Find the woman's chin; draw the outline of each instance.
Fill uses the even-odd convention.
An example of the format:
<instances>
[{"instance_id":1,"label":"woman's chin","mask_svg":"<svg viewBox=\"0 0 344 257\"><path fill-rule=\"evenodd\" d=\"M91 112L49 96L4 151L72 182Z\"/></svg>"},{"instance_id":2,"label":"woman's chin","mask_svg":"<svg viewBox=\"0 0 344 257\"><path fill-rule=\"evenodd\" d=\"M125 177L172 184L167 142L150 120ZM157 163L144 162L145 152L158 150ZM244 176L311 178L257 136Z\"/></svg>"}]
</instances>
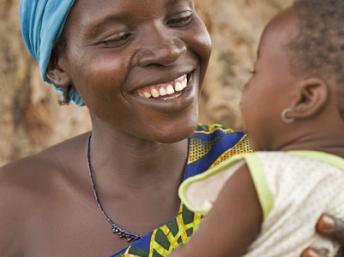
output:
<instances>
[{"instance_id":1,"label":"woman's chin","mask_svg":"<svg viewBox=\"0 0 344 257\"><path fill-rule=\"evenodd\" d=\"M157 142L164 143L174 143L185 139L192 135L198 123L198 108L195 107L196 105L190 108L185 112L181 115L171 116L161 119L160 117L159 122L151 122L149 127L146 126L145 133L142 138Z\"/></svg>"},{"instance_id":2,"label":"woman's chin","mask_svg":"<svg viewBox=\"0 0 344 257\"><path fill-rule=\"evenodd\" d=\"M165 144L171 143L175 143L183 140L191 136L194 131L196 124L194 126L190 126L181 128L176 128L174 129L161 131L154 136L154 141L162 143L167 143Z\"/></svg>"},{"instance_id":3,"label":"woman's chin","mask_svg":"<svg viewBox=\"0 0 344 257\"><path fill-rule=\"evenodd\" d=\"M194 130L197 125L197 120L193 121L189 121L181 123L173 124L168 124L164 125L160 124L160 126L155 128L152 128L151 131L150 135L146 135L145 137L146 139L150 138L153 141L163 143L175 143L183 140L191 136L194 131Z\"/></svg>"}]
</instances>

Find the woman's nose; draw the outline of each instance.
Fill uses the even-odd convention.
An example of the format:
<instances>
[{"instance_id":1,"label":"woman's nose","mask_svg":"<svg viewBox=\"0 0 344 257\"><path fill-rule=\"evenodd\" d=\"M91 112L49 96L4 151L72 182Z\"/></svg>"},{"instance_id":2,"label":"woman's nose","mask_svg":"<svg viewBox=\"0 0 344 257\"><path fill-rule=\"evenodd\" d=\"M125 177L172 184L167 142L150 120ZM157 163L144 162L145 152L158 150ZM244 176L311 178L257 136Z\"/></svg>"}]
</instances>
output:
<instances>
[{"instance_id":1,"label":"woman's nose","mask_svg":"<svg viewBox=\"0 0 344 257\"><path fill-rule=\"evenodd\" d=\"M165 34L155 30L153 34L152 34L141 43L140 49L136 52L136 56L137 64L142 67L147 66L156 65L163 66L167 66L172 64L181 56L188 50L185 44L181 39L177 38L173 35L167 33Z\"/></svg>"}]
</instances>

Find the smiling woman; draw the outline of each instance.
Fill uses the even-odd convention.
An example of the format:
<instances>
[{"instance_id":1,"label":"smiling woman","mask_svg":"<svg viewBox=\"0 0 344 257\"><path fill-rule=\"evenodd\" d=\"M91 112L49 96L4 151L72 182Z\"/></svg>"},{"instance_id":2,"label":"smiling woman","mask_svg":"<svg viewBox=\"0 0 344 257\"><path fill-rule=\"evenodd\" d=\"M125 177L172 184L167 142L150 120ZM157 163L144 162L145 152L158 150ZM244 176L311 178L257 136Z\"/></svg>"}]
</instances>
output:
<instances>
[{"instance_id":1,"label":"smiling woman","mask_svg":"<svg viewBox=\"0 0 344 257\"><path fill-rule=\"evenodd\" d=\"M157 140L161 142L171 142L184 138L192 132L197 122L199 84L203 80L210 53L210 38L203 24L195 13L192 1L159 1L150 3L148 7L145 1L104 1L101 9L98 2L90 1L77 1L73 8L66 25L63 36L66 47L60 51L60 55L55 55L47 74L51 81L65 90L72 85L80 95L90 110L94 125L100 122L113 126L118 130L139 138ZM177 83L177 79L187 75L187 86L178 96L161 99L153 96L160 92L159 84ZM150 91L154 98L142 97L134 92L138 90ZM166 90L174 91L175 88L166 86ZM94 132L94 139L98 132Z\"/></svg>"},{"instance_id":2,"label":"smiling woman","mask_svg":"<svg viewBox=\"0 0 344 257\"><path fill-rule=\"evenodd\" d=\"M33 156L3 167L0 172L0 182L1 208L7 212L0 212L0 251L3 257L26 256L66 256L116 256L125 253L138 256L166 256L179 246L185 243L200 223L201 214L191 212L182 205L177 196L178 187L182 181L219 164L234 154L251 151L246 136L241 132L236 132L217 126L197 126L199 96L210 56L210 37L191 0L104 0L100 1L88 0L69 1L51 0L21 0L21 17L24 40L31 53L39 64L42 78L52 84L69 100L88 107L92 122L92 131L64 142Z\"/></svg>"}]
</instances>

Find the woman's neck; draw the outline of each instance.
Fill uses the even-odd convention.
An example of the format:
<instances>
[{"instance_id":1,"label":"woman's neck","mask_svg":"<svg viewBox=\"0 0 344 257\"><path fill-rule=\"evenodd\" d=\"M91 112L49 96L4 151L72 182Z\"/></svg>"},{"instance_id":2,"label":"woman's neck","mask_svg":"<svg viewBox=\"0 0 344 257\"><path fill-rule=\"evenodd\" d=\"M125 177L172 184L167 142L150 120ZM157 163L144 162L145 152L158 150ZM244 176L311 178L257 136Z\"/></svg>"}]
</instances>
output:
<instances>
[{"instance_id":1,"label":"woman's neck","mask_svg":"<svg viewBox=\"0 0 344 257\"><path fill-rule=\"evenodd\" d=\"M148 188L155 185L160 184L170 183L174 180L178 180L181 178L183 169L187 156L187 139L174 143L167 144L145 140L139 138L119 130L114 129L107 127L100 127L94 126L90 145L92 165L99 184L110 183L115 186L137 189L140 187Z\"/></svg>"}]
</instances>

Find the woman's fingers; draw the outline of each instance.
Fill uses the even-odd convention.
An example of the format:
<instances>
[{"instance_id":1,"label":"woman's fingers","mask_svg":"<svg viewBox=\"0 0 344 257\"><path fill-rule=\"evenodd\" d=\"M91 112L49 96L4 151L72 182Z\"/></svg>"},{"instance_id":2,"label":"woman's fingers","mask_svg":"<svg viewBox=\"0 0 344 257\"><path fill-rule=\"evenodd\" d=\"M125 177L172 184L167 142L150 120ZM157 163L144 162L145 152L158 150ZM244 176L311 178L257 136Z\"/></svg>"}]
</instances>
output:
<instances>
[{"instance_id":1,"label":"woman's fingers","mask_svg":"<svg viewBox=\"0 0 344 257\"><path fill-rule=\"evenodd\" d=\"M343 252L344 244L344 221L340 219L334 217L328 214L323 214L319 219L316 225L316 229L318 233L330 239L335 241L341 245L341 248L335 257L344 257L344 250ZM302 257L312 256L325 257L331 257L333 256L328 256L328 253L326 253L326 250L317 250L309 248L303 253L307 255L302 255Z\"/></svg>"},{"instance_id":2,"label":"woman's fingers","mask_svg":"<svg viewBox=\"0 0 344 257\"><path fill-rule=\"evenodd\" d=\"M317 232L322 235L337 242L338 243L343 247L344 247L344 221L340 219L338 219L330 215L326 214L325 214L320 217L316 226Z\"/></svg>"},{"instance_id":3,"label":"woman's fingers","mask_svg":"<svg viewBox=\"0 0 344 257\"><path fill-rule=\"evenodd\" d=\"M308 248L302 253L301 257L331 257L333 256L329 256L329 253L327 249L320 249ZM342 256L337 256L340 257Z\"/></svg>"},{"instance_id":4,"label":"woman's fingers","mask_svg":"<svg viewBox=\"0 0 344 257\"><path fill-rule=\"evenodd\" d=\"M316 229L318 233L327 238L335 241L341 245L343 250L344 246L344 221L327 214L323 214L319 219L316 225ZM329 256L329 252L325 249L320 249L308 248L302 253L301 257L332 257L334 256ZM335 257L344 257L344 251L342 250L341 249Z\"/></svg>"},{"instance_id":5,"label":"woman's fingers","mask_svg":"<svg viewBox=\"0 0 344 257\"><path fill-rule=\"evenodd\" d=\"M340 249L335 257L344 257L344 249L342 246L341 249Z\"/></svg>"}]
</instances>

